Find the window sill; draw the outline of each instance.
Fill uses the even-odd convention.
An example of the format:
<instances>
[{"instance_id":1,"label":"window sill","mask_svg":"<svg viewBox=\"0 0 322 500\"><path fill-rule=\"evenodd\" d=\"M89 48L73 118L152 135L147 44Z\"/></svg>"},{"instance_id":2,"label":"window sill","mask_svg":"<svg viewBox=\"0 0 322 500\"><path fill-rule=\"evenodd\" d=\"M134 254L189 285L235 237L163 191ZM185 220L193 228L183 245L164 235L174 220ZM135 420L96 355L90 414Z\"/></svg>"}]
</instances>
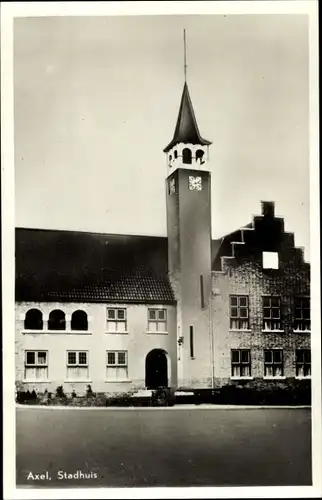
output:
<instances>
[{"instance_id":1,"label":"window sill","mask_svg":"<svg viewBox=\"0 0 322 500\"><path fill-rule=\"evenodd\" d=\"M286 376L264 376L263 379L266 380L285 380L286 378Z\"/></svg>"},{"instance_id":2,"label":"window sill","mask_svg":"<svg viewBox=\"0 0 322 500\"><path fill-rule=\"evenodd\" d=\"M251 376L231 376L230 379L233 380L252 380L255 378Z\"/></svg>"},{"instance_id":3,"label":"window sill","mask_svg":"<svg viewBox=\"0 0 322 500\"><path fill-rule=\"evenodd\" d=\"M229 332L252 332L252 330L250 329L231 329L233 328L229 329Z\"/></svg>"},{"instance_id":4,"label":"window sill","mask_svg":"<svg viewBox=\"0 0 322 500\"><path fill-rule=\"evenodd\" d=\"M311 380L311 376L296 376L295 379L300 380Z\"/></svg>"},{"instance_id":5,"label":"window sill","mask_svg":"<svg viewBox=\"0 0 322 500\"><path fill-rule=\"evenodd\" d=\"M105 380L105 383L130 383L133 381L129 379L122 379L120 380Z\"/></svg>"},{"instance_id":6,"label":"window sill","mask_svg":"<svg viewBox=\"0 0 322 500\"><path fill-rule=\"evenodd\" d=\"M284 333L284 330L280 329L276 329L270 330L264 329L263 328L262 333Z\"/></svg>"},{"instance_id":7,"label":"window sill","mask_svg":"<svg viewBox=\"0 0 322 500\"><path fill-rule=\"evenodd\" d=\"M40 335L49 334L56 334L77 335L92 335L92 332L85 330L33 330L29 329L31 330L22 330L21 333L25 335L26 334L42 334Z\"/></svg>"},{"instance_id":8,"label":"window sill","mask_svg":"<svg viewBox=\"0 0 322 500\"><path fill-rule=\"evenodd\" d=\"M168 335L168 332L166 331L162 332L164 331L151 332L153 331L147 331L146 333L150 335L150 334L153 335Z\"/></svg>"},{"instance_id":9,"label":"window sill","mask_svg":"<svg viewBox=\"0 0 322 500\"><path fill-rule=\"evenodd\" d=\"M116 331L105 331L105 334L120 335L127 335L130 333L127 331L122 332Z\"/></svg>"},{"instance_id":10,"label":"window sill","mask_svg":"<svg viewBox=\"0 0 322 500\"><path fill-rule=\"evenodd\" d=\"M297 330L293 329L293 333L311 333L311 330Z\"/></svg>"},{"instance_id":11,"label":"window sill","mask_svg":"<svg viewBox=\"0 0 322 500\"><path fill-rule=\"evenodd\" d=\"M63 382L65 383L92 383L92 380L84 379L72 379L70 380L68 379Z\"/></svg>"},{"instance_id":12,"label":"window sill","mask_svg":"<svg viewBox=\"0 0 322 500\"><path fill-rule=\"evenodd\" d=\"M50 383L51 381L46 379L42 379L38 380L37 379L31 380L23 379L22 382L25 383Z\"/></svg>"}]
</instances>

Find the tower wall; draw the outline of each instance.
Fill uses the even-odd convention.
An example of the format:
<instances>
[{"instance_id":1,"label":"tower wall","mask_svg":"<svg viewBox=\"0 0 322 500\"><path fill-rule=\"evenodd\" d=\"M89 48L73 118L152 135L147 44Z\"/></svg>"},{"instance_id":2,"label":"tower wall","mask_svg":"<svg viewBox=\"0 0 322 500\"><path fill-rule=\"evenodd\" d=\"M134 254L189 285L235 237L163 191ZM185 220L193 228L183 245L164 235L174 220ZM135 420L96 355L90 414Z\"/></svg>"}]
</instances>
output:
<instances>
[{"instance_id":1,"label":"tower wall","mask_svg":"<svg viewBox=\"0 0 322 500\"><path fill-rule=\"evenodd\" d=\"M176 192L171 195L167 185L167 216L168 234L169 272L175 291L178 304L178 329L177 333L178 341L178 386L187 388L212 387L212 357L210 308L211 294L211 213L210 192L211 178L209 172L184 168L176 170L167 180L175 179L176 187ZM202 190L189 190L189 176L202 177ZM180 347L180 336L184 342Z\"/></svg>"}]
</instances>

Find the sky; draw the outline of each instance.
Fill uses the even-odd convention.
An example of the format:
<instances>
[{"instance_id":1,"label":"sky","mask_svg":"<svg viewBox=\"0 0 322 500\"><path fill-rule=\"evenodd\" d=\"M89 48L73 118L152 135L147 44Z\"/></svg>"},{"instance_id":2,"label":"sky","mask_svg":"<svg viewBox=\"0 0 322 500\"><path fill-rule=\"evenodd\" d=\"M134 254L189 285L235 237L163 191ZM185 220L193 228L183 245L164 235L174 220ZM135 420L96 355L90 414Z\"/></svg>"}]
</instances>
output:
<instances>
[{"instance_id":1,"label":"sky","mask_svg":"<svg viewBox=\"0 0 322 500\"><path fill-rule=\"evenodd\" d=\"M14 19L15 174L15 214L17 227L64 229L108 233L166 235L165 179L167 172L166 158L162 150L172 140L184 81L183 60L183 28L187 35L188 85L201 135L213 143L209 150L212 181L212 236L218 238L250 222L253 215L260 214L260 200L276 201L276 215L285 217L285 230L295 232L295 245L304 247L306 261L310 256L309 225L308 28L306 15L200 15L196 16L48 17Z\"/></svg>"}]
</instances>

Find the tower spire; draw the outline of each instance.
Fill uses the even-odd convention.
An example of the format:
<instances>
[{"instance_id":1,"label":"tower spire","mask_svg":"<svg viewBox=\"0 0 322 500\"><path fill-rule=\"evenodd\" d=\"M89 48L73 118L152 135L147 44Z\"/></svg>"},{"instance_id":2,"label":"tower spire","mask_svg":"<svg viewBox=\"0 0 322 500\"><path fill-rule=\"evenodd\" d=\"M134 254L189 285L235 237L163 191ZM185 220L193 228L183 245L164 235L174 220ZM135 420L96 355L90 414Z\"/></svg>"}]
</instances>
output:
<instances>
[{"instance_id":1,"label":"tower spire","mask_svg":"<svg viewBox=\"0 0 322 500\"><path fill-rule=\"evenodd\" d=\"M186 31L184 28L183 32L184 40L184 78L185 84L187 81L187 65L186 48Z\"/></svg>"}]
</instances>

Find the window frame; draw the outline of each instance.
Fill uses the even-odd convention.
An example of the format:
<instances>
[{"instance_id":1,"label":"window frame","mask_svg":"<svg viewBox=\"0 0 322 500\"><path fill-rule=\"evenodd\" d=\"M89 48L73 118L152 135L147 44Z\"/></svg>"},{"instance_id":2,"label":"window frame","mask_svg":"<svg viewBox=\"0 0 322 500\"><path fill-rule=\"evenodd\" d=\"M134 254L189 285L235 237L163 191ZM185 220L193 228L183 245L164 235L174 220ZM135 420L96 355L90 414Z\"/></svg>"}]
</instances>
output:
<instances>
[{"instance_id":1,"label":"window frame","mask_svg":"<svg viewBox=\"0 0 322 500\"><path fill-rule=\"evenodd\" d=\"M273 379L285 378L284 373L284 354L283 349L277 348L268 348L264 350L264 378L271 379L275 378ZM275 361L274 358L274 352L279 352L280 354L281 361L279 362ZM271 358L273 358L271 362L266 361L265 356L269 351L272 355ZM272 375L266 374L266 370L268 366L272 366L272 370L273 374ZM278 367L282 368L281 369L281 374L276 376L276 372L275 372Z\"/></svg>"},{"instance_id":2,"label":"window frame","mask_svg":"<svg viewBox=\"0 0 322 500\"><path fill-rule=\"evenodd\" d=\"M296 369L295 374L296 372L296 378L303 379L310 379L311 377L311 371L312 367L311 362L311 349L309 348L299 348L295 350L295 365ZM299 352L303 352L303 361L298 361L297 357ZM303 369L304 375L299 375L298 370L299 372L299 367L303 367ZM309 366L309 375L305 375L305 368ZM305 353L309 353L309 361L305 360Z\"/></svg>"},{"instance_id":3,"label":"window frame","mask_svg":"<svg viewBox=\"0 0 322 500\"><path fill-rule=\"evenodd\" d=\"M44 322L43 313L40 309L36 308L30 308L25 312L24 319L23 327L24 331L43 331L44 329ZM39 313L39 318L41 318L41 328L38 328L34 326L31 329L30 327L26 325L28 313L30 313L31 312L35 312Z\"/></svg>"},{"instance_id":4,"label":"window frame","mask_svg":"<svg viewBox=\"0 0 322 500\"><path fill-rule=\"evenodd\" d=\"M127 334L128 332L128 327L127 308L125 307L112 307L108 306L106 309L106 325L107 333L114 334ZM125 323L125 329L123 330L118 330L118 326L117 325L120 323ZM119 310L124 311L124 319L118 318L118 311L121 311ZM115 323L116 327L116 329L114 330L109 330L109 326L108 325L112 323ZM114 311L115 315L115 319L109 318L109 311Z\"/></svg>"},{"instance_id":5,"label":"window frame","mask_svg":"<svg viewBox=\"0 0 322 500\"><path fill-rule=\"evenodd\" d=\"M106 350L106 382L111 383L129 382L128 381L128 368L129 370L128 361L128 350L114 350L108 349L110 350ZM115 368L115 375L117 375L117 370L119 368L123 368L125 373L125 375L123 378L117 379L117 376L114 378L109 378L107 374L108 370L114 368ZM108 360L109 354L114 354L115 356L115 363L110 363ZM120 354L124 354L125 358L125 363L120 363L119 360L119 356Z\"/></svg>"},{"instance_id":6,"label":"window frame","mask_svg":"<svg viewBox=\"0 0 322 500\"><path fill-rule=\"evenodd\" d=\"M147 312L147 318L148 326L147 324L148 333L155 334L167 334L168 332L168 319L167 308L159 307L148 307ZM152 311L156 312L156 318L151 320L150 316L150 312ZM152 323L156 323L156 331L154 331L150 329L150 324ZM161 311L164 312L164 319L160 319L157 314ZM159 330L159 325L160 323L165 324L165 329Z\"/></svg>"},{"instance_id":7,"label":"window frame","mask_svg":"<svg viewBox=\"0 0 322 500\"><path fill-rule=\"evenodd\" d=\"M44 349L39 349L35 350L31 349L25 349L24 354L24 381L27 382L31 383L42 382L42 381L47 382L48 380L49 362L48 357L49 359L49 354L48 350ZM38 378L30 379L27 376L26 369L28 369L29 368L46 368L46 376L42 378ZM35 357L35 362L33 363L27 363L27 354L29 353L33 353ZM39 353L45 353L46 357L46 362L44 363L39 363L38 358L39 360Z\"/></svg>"},{"instance_id":8,"label":"window frame","mask_svg":"<svg viewBox=\"0 0 322 500\"><path fill-rule=\"evenodd\" d=\"M262 319L263 317L262 326L262 331L267 332L283 332L282 323L282 314L281 295L262 295ZM273 310L279 310L279 317L274 319L273 315ZM265 316L265 309L270 309L270 317ZM278 306L272 306L272 300L278 300ZM273 322L278 323L279 328L272 328ZM271 327L266 328L265 323L269 322ZM269 300L269 305L265 305L265 300Z\"/></svg>"},{"instance_id":9,"label":"window frame","mask_svg":"<svg viewBox=\"0 0 322 500\"><path fill-rule=\"evenodd\" d=\"M231 374L230 378L235 379L249 379L253 378L252 375L252 365L251 350L247 348L238 348L236 349L231 349ZM249 370L249 375L243 375L242 372L242 367L246 367L244 366L248 366ZM243 352L247 352L248 356L248 362L242 361L242 354ZM239 369L239 375L234 375L233 372L233 366L238 367ZM233 361L233 353L235 353L237 352L239 356L239 360L237 361Z\"/></svg>"},{"instance_id":10,"label":"window frame","mask_svg":"<svg viewBox=\"0 0 322 500\"><path fill-rule=\"evenodd\" d=\"M298 332L311 332L311 297L309 296L296 296L294 299L294 326L293 331ZM297 326L297 322L298 322L303 324L308 323L308 328L298 328ZM309 311L309 318L304 318L303 315L303 311ZM296 313L297 309L301 311L301 318L297 317L296 318ZM308 301L308 307L303 307L303 301ZM300 308L298 305L300 301Z\"/></svg>"},{"instance_id":11,"label":"window frame","mask_svg":"<svg viewBox=\"0 0 322 500\"><path fill-rule=\"evenodd\" d=\"M230 331L250 331L249 328L249 295L245 294L231 294L229 297L229 327ZM248 315L244 318L240 316L240 309L246 309ZM237 308L237 316L232 316L232 308ZM240 305L240 299L246 299L246 306ZM238 323L238 327L234 328L232 325L234 320ZM242 322L247 322L247 328L242 328ZM232 304L232 299L236 299L236 304Z\"/></svg>"},{"instance_id":12,"label":"window frame","mask_svg":"<svg viewBox=\"0 0 322 500\"><path fill-rule=\"evenodd\" d=\"M67 350L66 353L67 359L66 363L67 367L89 367L89 351L87 350ZM76 355L76 362L75 364L71 363L69 363L68 359L70 358L67 356L71 353L75 353ZM80 354L82 354L85 353L86 355L86 364L82 363L79 362L80 356Z\"/></svg>"}]
</instances>

